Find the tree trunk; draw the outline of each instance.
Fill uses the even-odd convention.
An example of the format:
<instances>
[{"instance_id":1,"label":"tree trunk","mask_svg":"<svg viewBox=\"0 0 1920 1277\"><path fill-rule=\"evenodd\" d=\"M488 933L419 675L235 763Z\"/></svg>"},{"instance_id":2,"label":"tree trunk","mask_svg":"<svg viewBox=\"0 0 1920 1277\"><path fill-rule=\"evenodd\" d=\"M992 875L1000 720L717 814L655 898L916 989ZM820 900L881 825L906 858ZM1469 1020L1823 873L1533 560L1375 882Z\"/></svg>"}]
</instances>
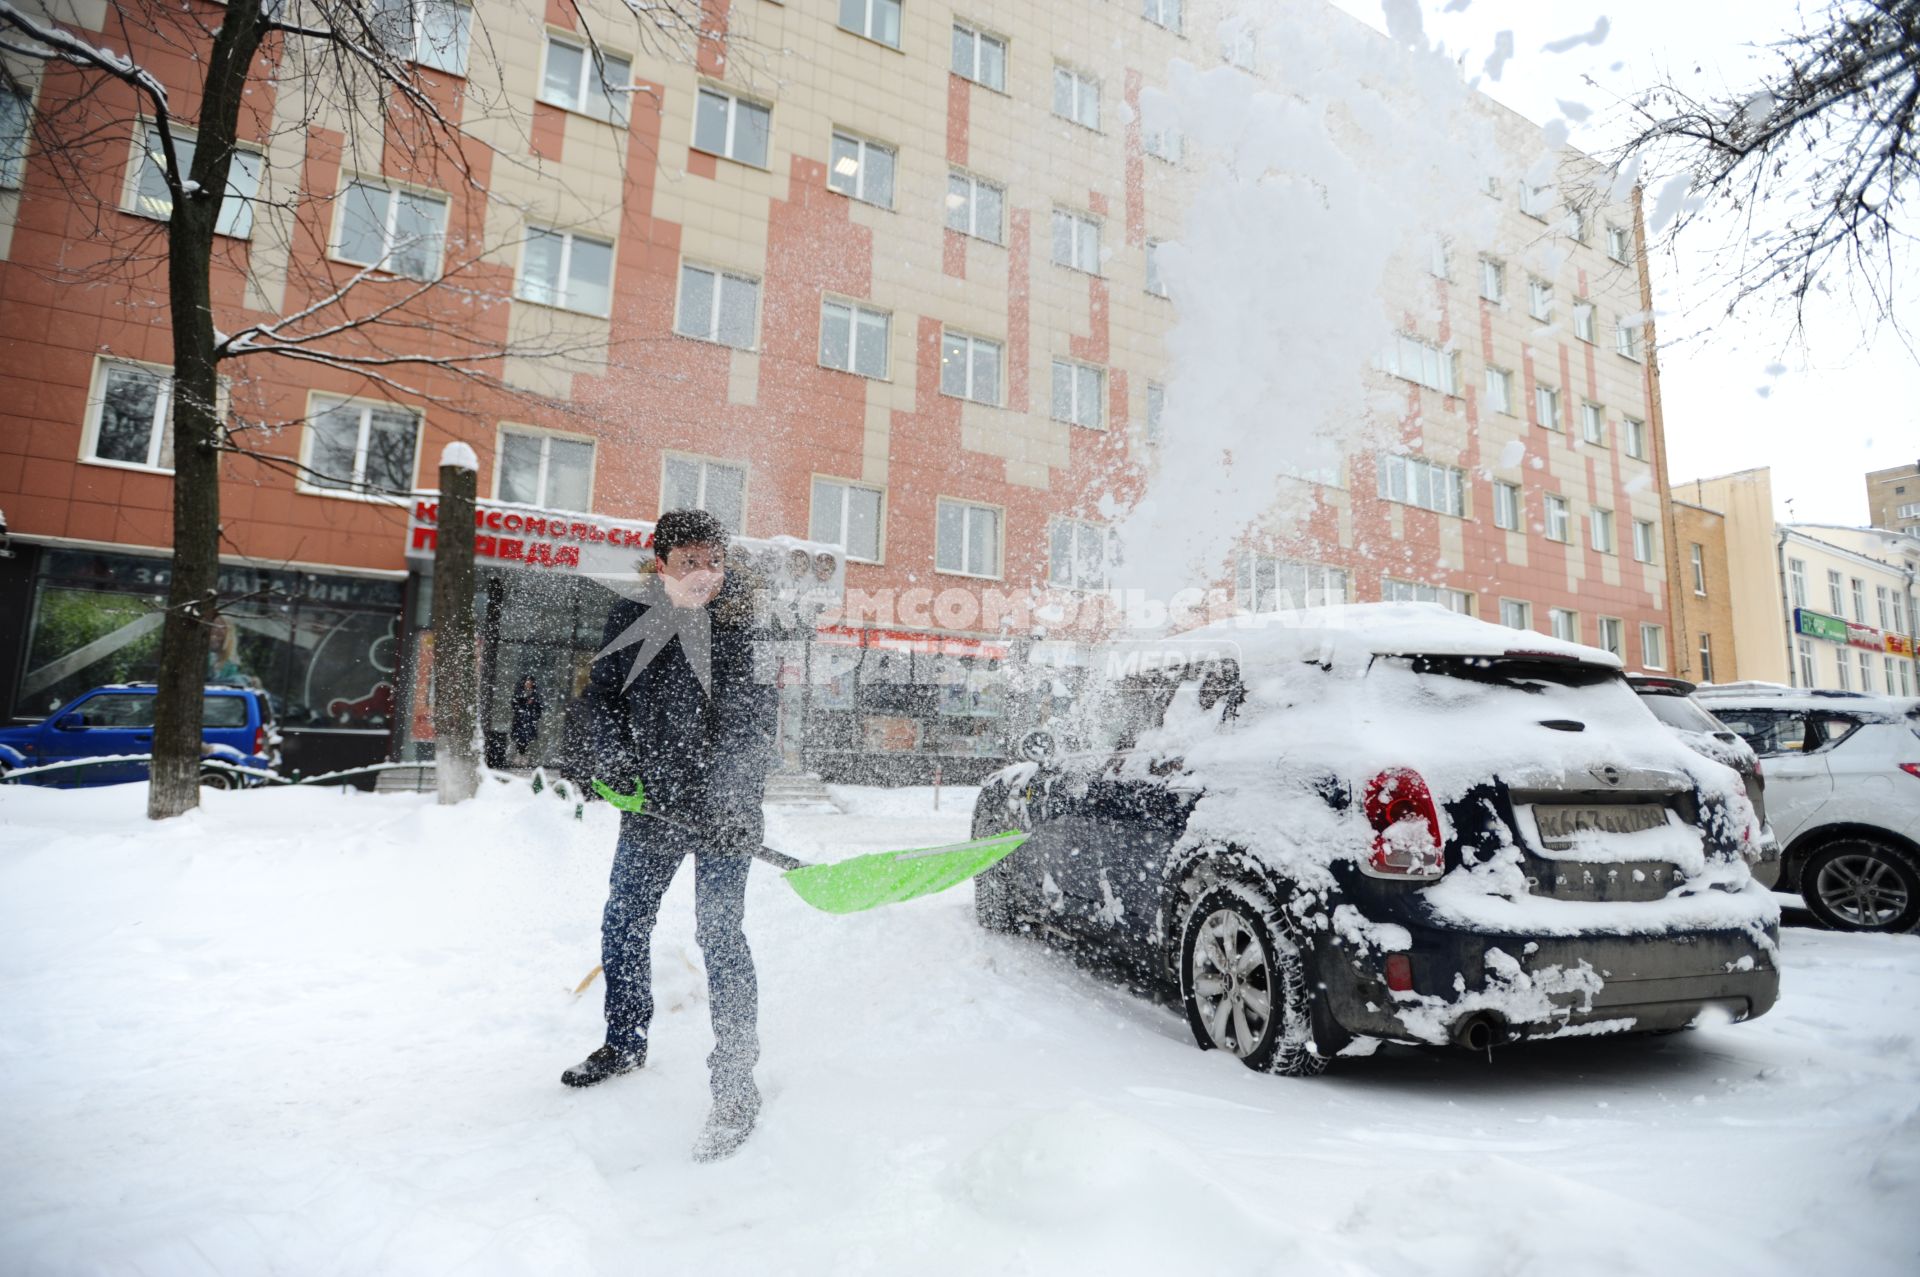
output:
<instances>
[{"instance_id":1,"label":"tree trunk","mask_svg":"<svg viewBox=\"0 0 1920 1277\"><path fill-rule=\"evenodd\" d=\"M476 756L477 682L474 604L475 582L474 550L477 471L458 465L441 465L431 618L435 638L432 713L436 750L436 778L440 805L450 805L473 797L479 780Z\"/></svg>"},{"instance_id":2,"label":"tree trunk","mask_svg":"<svg viewBox=\"0 0 1920 1277\"><path fill-rule=\"evenodd\" d=\"M190 181L168 174L173 203L168 232L169 306L173 355L171 410L174 434L173 566L161 640L148 811L149 819L165 819L198 806L203 716L203 691L208 665L209 626L217 614L220 522L218 485L221 426L217 341L211 308L212 245L251 64L262 38L260 0L231 0L210 54Z\"/></svg>"}]
</instances>

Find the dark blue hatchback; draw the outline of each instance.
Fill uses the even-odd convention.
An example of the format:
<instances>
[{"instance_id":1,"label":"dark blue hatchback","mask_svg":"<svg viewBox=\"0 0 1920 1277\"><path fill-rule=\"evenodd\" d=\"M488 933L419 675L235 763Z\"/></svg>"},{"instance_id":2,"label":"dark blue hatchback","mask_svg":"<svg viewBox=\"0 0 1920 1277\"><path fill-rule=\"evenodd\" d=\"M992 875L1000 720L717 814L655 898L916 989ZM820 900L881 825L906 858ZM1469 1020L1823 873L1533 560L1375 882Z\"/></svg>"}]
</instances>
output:
<instances>
[{"instance_id":1,"label":"dark blue hatchback","mask_svg":"<svg viewBox=\"0 0 1920 1277\"><path fill-rule=\"evenodd\" d=\"M81 695L38 724L0 729L0 776L36 769L18 781L56 787L87 787L147 780L150 769L143 756L151 754L157 690L151 683L104 686ZM267 694L247 688L209 686L204 693L201 784L211 788L236 788L260 782L245 771L271 771L277 759L277 732Z\"/></svg>"}]
</instances>

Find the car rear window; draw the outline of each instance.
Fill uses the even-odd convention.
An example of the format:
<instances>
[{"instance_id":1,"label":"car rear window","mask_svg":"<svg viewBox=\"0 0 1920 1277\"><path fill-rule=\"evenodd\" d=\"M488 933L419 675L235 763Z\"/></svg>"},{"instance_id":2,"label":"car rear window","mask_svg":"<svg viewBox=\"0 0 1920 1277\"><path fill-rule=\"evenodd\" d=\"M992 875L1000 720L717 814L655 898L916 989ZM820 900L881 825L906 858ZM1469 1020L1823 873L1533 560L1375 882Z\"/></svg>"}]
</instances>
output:
<instances>
[{"instance_id":1,"label":"car rear window","mask_svg":"<svg viewBox=\"0 0 1920 1277\"><path fill-rule=\"evenodd\" d=\"M111 693L92 697L79 706L75 712L81 716L84 726L91 728L149 728L154 725L155 699L153 695L137 693Z\"/></svg>"},{"instance_id":2,"label":"car rear window","mask_svg":"<svg viewBox=\"0 0 1920 1277\"><path fill-rule=\"evenodd\" d=\"M1440 676L1540 693L1552 687L1590 687L1612 682L1624 683L1624 675L1616 668L1586 663L1581 661L1536 657L1476 657L1445 655L1418 655L1406 657L1386 657L1387 661L1408 664L1415 674Z\"/></svg>"},{"instance_id":3,"label":"car rear window","mask_svg":"<svg viewBox=\"0 0 1920 1277\"><path fill-rule=\"evenodd\" d=\"M1687 731L1713 733L1728 730L1725 726L1689 697L1684 695L1661 693L1642 693L1641 700L1659 721L1670 727Z\"/></svg>"},{"instance_id":4,"label":"car rear window","mask_svg":"<svg viewBox=\"0 0 1920 1277\"><path fill-rule=\"evenodd\" d=\"M209 728L233 728L246 726L249 720L246 697L234 695L209 695L204 697L203 726Z\"/></svg>"}]
</instances>

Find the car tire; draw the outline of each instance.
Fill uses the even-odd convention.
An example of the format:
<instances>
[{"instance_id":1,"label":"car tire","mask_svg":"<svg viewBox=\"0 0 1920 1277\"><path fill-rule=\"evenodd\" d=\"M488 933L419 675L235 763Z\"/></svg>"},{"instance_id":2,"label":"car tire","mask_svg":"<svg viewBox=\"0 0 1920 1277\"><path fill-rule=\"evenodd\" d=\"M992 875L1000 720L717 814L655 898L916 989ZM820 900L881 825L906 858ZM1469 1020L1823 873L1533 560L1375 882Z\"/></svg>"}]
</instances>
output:
<instances>
[{"instance_id":1,"label":"car tire","mask_svg":"<svg viewBox=\"0 0 1920 1277\"><path fill-rule=\"evenodd\" d=\"M1252 884L1226 881L1204 892L1188 912L1181 930L1179 973L1181 998L1194 1039L1201 1048L1232 1051L1249 1069L1304 1078L1322 1073L1329 1061L1314 1050L1310 1003L1310 959L1268 893Z\"/></svg>"},{"instance_id":2,"label":"car tire","mask_svg":"<svg viewBox=\"0 0 1920 1277\"><path fill-rule=\"evenodd\" d=\"M1006 863L1003 859L974 878L974 898L976 919L983 930L998 933L1011 933L1017 928L1017 916L1014 908L1012 876Z\"/></svg>"},{"instance_id":3,"label":"car tire","mask_svg":"<svg viewBox=\"0 0 1920 1277\"><path fill-rule=\"evenodd\" d=\"M199 783L202 788L217 790L232 790L238 787L238 777L231 773L211 768L203 768L200 774Z\"/></svg>"},{"instance_id":4,"label":"car tire","mask_svg":"<svg viewBox=\"0 0 1920 1277\"><path fill-rule=\"evenodd\" d=\"M1809 910L1825 926L1833 930L1902 933L1912 930L1920 920L1920 868L1910 855L1885 843L1866 837L1845 837L1823 845L1807 857L1800 870L1800 888Z\"/></svg>"}]
</instances>

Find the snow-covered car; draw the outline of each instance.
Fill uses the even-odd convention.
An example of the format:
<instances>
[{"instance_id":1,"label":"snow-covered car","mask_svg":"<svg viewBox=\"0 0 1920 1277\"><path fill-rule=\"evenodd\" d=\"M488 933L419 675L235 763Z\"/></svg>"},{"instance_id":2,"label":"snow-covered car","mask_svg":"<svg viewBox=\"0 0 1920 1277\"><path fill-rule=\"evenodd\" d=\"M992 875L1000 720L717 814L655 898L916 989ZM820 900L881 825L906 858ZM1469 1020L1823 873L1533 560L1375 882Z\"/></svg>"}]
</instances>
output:
<instances>
[{"instance_id":1,"label":"snow-covered car","mask_svg":"<svg viewBox=\"0 0 1920 1277\"><path fill-rule=\"evenodd\" d=\"M143 781L149 777L157 689L151 682L101 686L78 696L39 723L0 729L0 779L19 773L16 781L66 789ZM261 774L279 766L279 734L267 694L255 689L210 685L204 688L201 785L225 790L262 784Z\"/></svg>"},{"instance_id":2,"label":"snow-covered car","mask_svg":"<svg viewBox=\"0 0 1920 1277\"><path fill-rule=\"evenodd\" d=\"M1777 883L1780 873L1780 844L1766 816L1764 796L1764 769L1757 755L1742 737L1720 722L1693 697L1697 685L1689 681L1669 676L1629 675L1629 683L1653 715L1697 752L1734 769L1741 777L1762 829L1760 844L1749 858L1754 878L1769 889Z\"/></svg>"},{"instance_id":3,"label":"snow-covered car","mask_svg":"<svg viewBox=\"0 0 1920 1277\"><path fill-rule=\"evenodd\" d=\"M1855 693L1746 684L1699 688L1700 702L1755 750L1767 768L1771 820L1783 850L1780 889L1801 894L1811 912L1827 926L1844 930L1906 932L1920 925L1920 702Z\"/></svg>"},{"instance_id":4,"label":"snow-covered car","mask_svg":"<svg viewBox=\"0 0 1920 1277\"><path fill-rule=\"evenodd\" d=\"M1027 930L1094 947L1180 1000L1200 1047L1227 1049L1256 1070L1309 1075L1358 1038L1484 1049L1522 1038L1685 1029L1709 1014L1739 1020L1764 1014L1778 997L1778 903L1750 875L1746 853L1762 832L1738 774L1690 749L1646 712L1610 653L1464 618L1431 604L1373 604L1233 619L1188 633L1166 672L1134 672L1111 687L1112 748L1016 764L987 779L973 813L977 835L1017 826L1031 833L1022 849L976 881L976 914L989 930Z\"/></svg>"}]
</instances>

